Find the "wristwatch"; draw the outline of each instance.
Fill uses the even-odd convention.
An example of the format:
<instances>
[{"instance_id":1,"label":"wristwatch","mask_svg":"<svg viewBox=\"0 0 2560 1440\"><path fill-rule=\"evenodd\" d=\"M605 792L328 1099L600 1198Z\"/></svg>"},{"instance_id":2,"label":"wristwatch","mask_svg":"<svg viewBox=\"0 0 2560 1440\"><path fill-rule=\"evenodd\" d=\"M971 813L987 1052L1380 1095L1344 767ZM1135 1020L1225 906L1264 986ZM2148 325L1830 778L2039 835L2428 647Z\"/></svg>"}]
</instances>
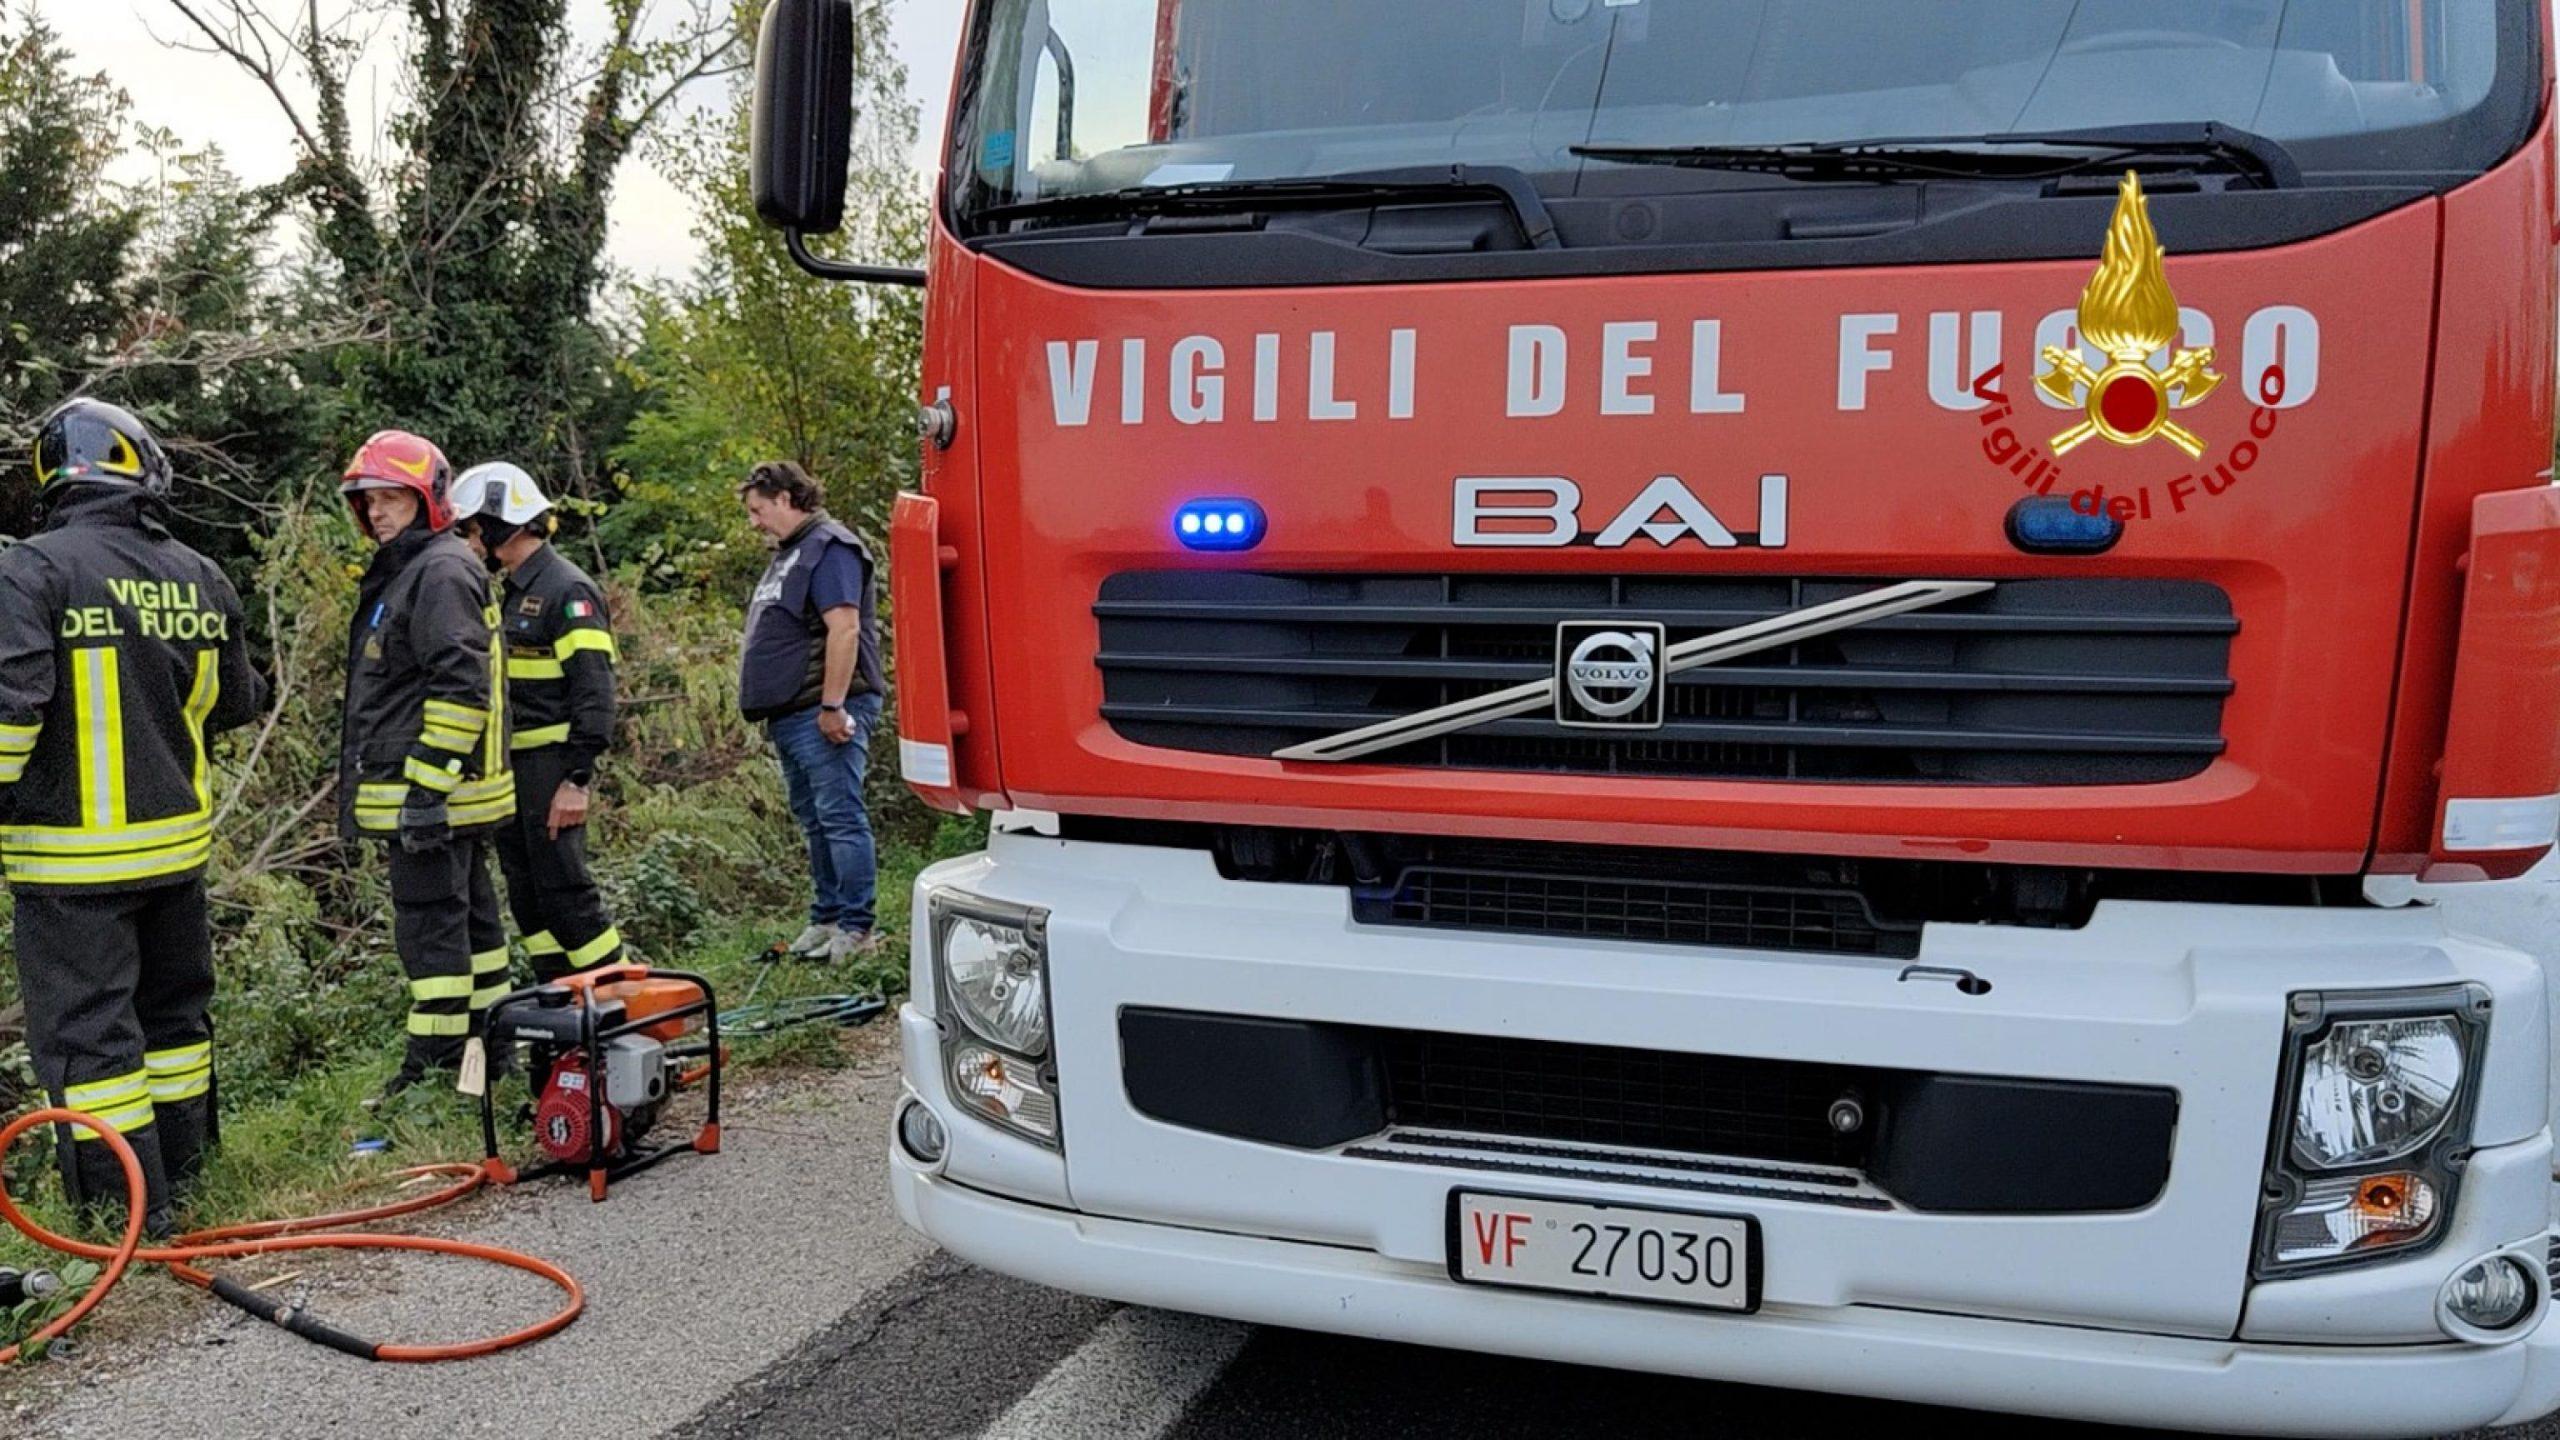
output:
<instances>
[{"instance_id":1,"label":"wristwatch","mask_svg":"<svg viewBox=\"0 0 2560 1440\"><path fill-rule=\"evenodd\" d=\"M822 702L820 708L824 712L843 712L847 706L842 702Z\"/></svg>"}]
</instances>

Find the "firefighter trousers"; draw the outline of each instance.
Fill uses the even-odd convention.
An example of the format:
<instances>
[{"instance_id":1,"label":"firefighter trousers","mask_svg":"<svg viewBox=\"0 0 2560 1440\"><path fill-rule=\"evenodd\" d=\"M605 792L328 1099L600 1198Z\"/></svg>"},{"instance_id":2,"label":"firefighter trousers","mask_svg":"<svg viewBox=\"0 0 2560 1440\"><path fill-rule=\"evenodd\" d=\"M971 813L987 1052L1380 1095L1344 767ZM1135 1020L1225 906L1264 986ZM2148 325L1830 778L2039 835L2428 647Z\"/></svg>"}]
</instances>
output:
<instances>
[{"instance_id":1,"label":"firefighter trousers","mask_svg":"<svg viewBox=\"0 0 2560 1440\"><path fill-rule=\"evenodd\" d=\"M99 894L59 888L20 888L16 893L15 948L34 1069L54 1103L93 1114L122 1134L141 1162L147 1189L146 1214L155 1227L166 1228L175 1189L191 1184L216 1133L210 1014L214 977L204 881L200 875L140 890ZM84 1130L57 1126L58 1161L74 1204L122 1207L127 1191L123 1168L104 1141Z\"/></svg>"},{"instance_id":2,"label":"firefighter trousers","mask_svg":"<svg viewBox=\"0 0 2560 1440\"><path fill-rule=\"evenodd\" d=\"M513 757L519 801L516 812L497 832L498 856L505 876L510 908L538 978L546 980L622 960L623 941L607 910L587 862L585 825L563 830L556 839L549 833L548 818L553 795L568 773L565 752L557 746L518 751Z\"/></svg>"},{"instance_id":3,"label":"firefighter trousers","mask_svg":"<svg viewBox=\"0 0 2560 1440\"><path fill-rule=\"evenodd\" d=\"M401 1072L412 1081L434 1070L456 1069L469 1038L480 1033L487 1008L509 991L509 954L495 890L486 865L486 839L457 837L426 851L410 852L395 841L386 848L394 916L394 945L408 980L407 1046Z\"/></svg>"}]
</instances>

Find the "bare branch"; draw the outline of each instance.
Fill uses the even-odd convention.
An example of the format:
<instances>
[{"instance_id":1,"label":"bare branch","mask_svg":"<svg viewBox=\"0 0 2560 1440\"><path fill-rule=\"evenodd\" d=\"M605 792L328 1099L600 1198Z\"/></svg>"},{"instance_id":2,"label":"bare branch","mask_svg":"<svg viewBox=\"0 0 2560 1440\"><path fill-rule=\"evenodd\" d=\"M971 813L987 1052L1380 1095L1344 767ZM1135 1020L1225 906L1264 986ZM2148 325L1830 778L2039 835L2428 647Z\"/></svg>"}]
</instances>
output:
<instances>
[{"instance_id":1,"label":"bare branch","mask_svg":"<svg viewBox=\"0 0 2560 1440\"><path fill-rule=\"evenodd\" d=\"M698 81L719 78L743 72L751 68L752 61L743 55L743 37L733 32L717 47L704 52L690 65L678 73L644 104L629 125L630 133L635 136L646 129L659 112L685 89Z\"/></svg>"},{"instance_id":2,"label":"bare branch","mask_svg":"<svg viewBox=\"0 0 2560 1440\"><path fill-rule=\"evenodd\" d=\"M205 37L213 49L224 55L264 86L290 123L306 155L315 162L331 159L284 88L281 73L263 32L272 23L244 0L224 0L231 13L231 26L219 29L192 0L167 0L170 5ZM318 32L315 0L313 15L313 37L316 46Z\"/></svg>"}]
</instances>

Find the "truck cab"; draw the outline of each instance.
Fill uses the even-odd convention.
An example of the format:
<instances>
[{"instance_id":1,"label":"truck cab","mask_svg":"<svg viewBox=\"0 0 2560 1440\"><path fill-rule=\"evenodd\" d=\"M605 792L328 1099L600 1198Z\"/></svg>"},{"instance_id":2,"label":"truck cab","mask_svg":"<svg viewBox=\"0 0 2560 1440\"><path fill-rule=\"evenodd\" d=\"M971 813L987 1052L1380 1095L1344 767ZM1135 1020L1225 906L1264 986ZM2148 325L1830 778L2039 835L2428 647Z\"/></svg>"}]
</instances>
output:
<instances>
[{"instance_id":1,"label":"truck cab","mask_svg":"<svg viewBox=\"0 0 2560 1440\"><path fill-rule=\"evenodd\" d=\"M927 270L923 477L890 524L900 757L928 804L999 813L987 850L934 866L916 886L903 1110L888 1155L901 1215L968 1260L1067 1289L1249 1320L1577 1362L2094 1420L2269 1433L2402 1435L2524 1420L2560 1407L2551 1289L2554 986L2538 958L2456 933L2410 890L2522 875L2560 830L2560 491L2553 488L2555 224L2549 16L2530 0L2379 0L1934 8L1715 0L978 0L963 30ZM757 195L801 255L842 206L842 0L776 0L761 57Z\"/></svg>"}]
</instances>

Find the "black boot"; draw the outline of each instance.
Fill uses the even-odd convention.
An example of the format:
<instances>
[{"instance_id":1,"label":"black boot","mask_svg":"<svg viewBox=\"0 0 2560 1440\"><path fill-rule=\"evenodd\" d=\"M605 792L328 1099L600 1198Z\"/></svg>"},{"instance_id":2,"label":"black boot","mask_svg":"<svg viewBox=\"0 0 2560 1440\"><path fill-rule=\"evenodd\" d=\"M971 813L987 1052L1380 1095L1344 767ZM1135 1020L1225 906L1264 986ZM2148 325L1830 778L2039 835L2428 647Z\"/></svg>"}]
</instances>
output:
<instances>
[{"instance_id":1,"label":"black boot","mask_svg":"<svg viewBox=\"0 0 2560 1440\"><path fill-rule=\"evenodd\" d=\"M73 1141L73 1162L64 1170L65 1191L76 1209L111 1233L120 1235L127 1217L129 1192L126 1173L120 1161L103 1140ZM145 1235L162 1239L175 1230L169 1187L156 1138L148 1127L125 1136L140 1162L145 1184Z\"/></svg>"}]
</instances>

